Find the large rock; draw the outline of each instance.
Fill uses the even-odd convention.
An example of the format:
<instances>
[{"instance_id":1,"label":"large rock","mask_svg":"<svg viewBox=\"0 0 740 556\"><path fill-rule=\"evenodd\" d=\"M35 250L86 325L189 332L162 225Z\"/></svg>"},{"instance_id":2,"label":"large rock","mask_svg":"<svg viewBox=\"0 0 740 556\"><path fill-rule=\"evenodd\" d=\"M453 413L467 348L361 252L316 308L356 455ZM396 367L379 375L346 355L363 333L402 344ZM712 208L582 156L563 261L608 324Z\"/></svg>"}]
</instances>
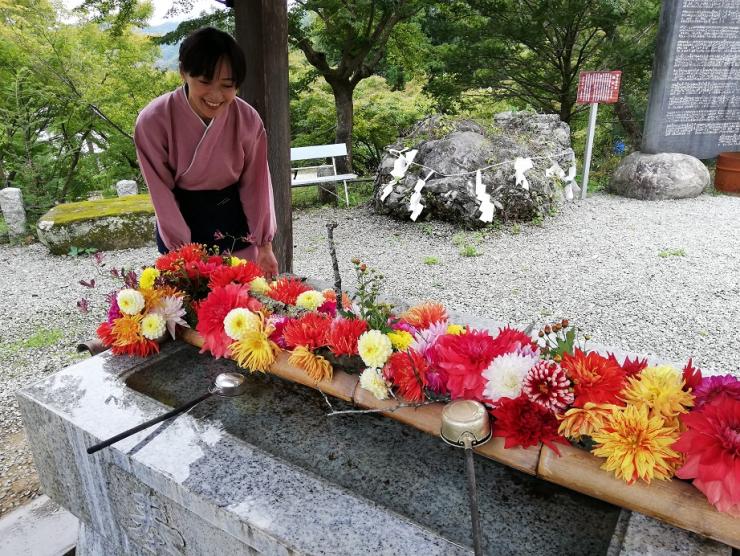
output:
<instances>
[{"instance_id":1,"label":"large rock","mask_svg":"<svg viewBox=\"0 0 740 556\"><path fill-rule=\"evenodd\" d=\"M37 233L39 240L47 246L52 254L66 254L72 246L80 248L96 248L100 250L111 250L140 247L153 243L154 237L155 216L149 195L132 195L118 198L87 201L58 205L41 217L37 224Z\"/></svg>"},{"instance_id":2,"label":"large rock","mask_svg":"<svg viewBox=\"0 0 740 556\"><path fill-rule=\"evenodd\" d=\"M26 233L26 215L21 190L17 188L8 188L0 189L0 209L8 229L8 233L11 238L21 236Z\"/></svg>"},{"instance_id":3,"label":"large rock","mask_svg":"<svg viewBox=\"0 0 740 556\"><path fill-rule=\"evenodd\" d=\"M609 183L609 191L618 195L645 200L679 199L697 197L706 189L710 182L710 175L705 165L695 157L686 154L672 153L649 154L637 151L629 155L621 162Z\"/></svg>"},{"instance_id":4,"label":"large rock","mask_svg":"<svg viewBox=\"0 0 740 556\"><path fill-rule=\"evenodd\" d=\"M432 168L435 172L422 186L420 203L423 207L418 220L438 219L460 223L467 227L482 227L482 199L476 192L476 170L482 169L481 176L485 191L495 206L495 219L529 220L557 209L558 203L571 194L574 183L568 176L573 166L571 177L575 176L575 156L571 148L569 127L555 115L520 112L507 112L495 115L493 123L486 125L470 120L453 120L443 116L431 116L422 121L406 136L390 147L379 168L374 187L374 204L377 211L403 219L413 218L414 190L419 187L419 178L426 178ZM404 177L396 180L391 174L398 156L391 151L405 148L419 151ZM514 161L531 159L533 167L523 171L528 187L523 187L521 180L517 183Z\"/></svg>"},{"instance_id":5,"label":"large rock","mask_svg":"<svg viewBox=\"0 0 740 556\"><path fill-rule=\"evenodd\" d=\"M136 182L133 180L119 180L116 184L116 190L119 197L130 195L134 195L138 194L138 188Z\"/></svg>"}]
</instances>

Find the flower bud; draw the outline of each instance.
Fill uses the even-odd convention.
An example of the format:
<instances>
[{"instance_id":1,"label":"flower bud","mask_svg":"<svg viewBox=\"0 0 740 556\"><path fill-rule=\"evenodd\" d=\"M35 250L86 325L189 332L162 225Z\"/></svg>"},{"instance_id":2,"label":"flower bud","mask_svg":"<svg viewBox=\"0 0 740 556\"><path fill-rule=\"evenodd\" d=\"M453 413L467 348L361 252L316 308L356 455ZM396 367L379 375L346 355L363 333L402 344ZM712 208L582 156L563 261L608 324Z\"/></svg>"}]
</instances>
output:
<instances>
[{"instance_id":1,"label":"flower bud","mask_svg":"<svg viewBox=\"0 0 740 556\"><path fill-rule=\"evenodd\" d=\"M361 270L359 271L365 272L367 269L367 265L363 263L364 264L361 264L359 268Z\"/></svg>"},{"instance_id":2,"label":"flower bud","mask_svg":"<svg viewBox=\"0 0 740 556\"><path fill-rule=\"evenodd\" d=\"M561 330L562 327L560 323L557 323L553 325L553 330L557 332Z\"/></svg>"},{"instance_id":3,"label":"flower bud","mask_svg":"<svg viewBox=\"0 0 740 556\"><path fill-rule=\"evenodd\" d=\"M544 327L544 330L545 334L549 334L553 331L552 330L549 324Z\"/></svg>"},{"instance_id":4,"label":"flower bud","mask_svg":"<svg viewBox=\"0 0 740 556\"><path fill-rule=\"evenodd\" d=\"M563 328L567 328L569 325L569 320L567 319L563 319L562 322L562 326Z\"/></svg>"},{"instance_id":5,"label":"flower bud","mask_svg":"<svg viewBox=\"0 0 740 556\"><path fill-rule=\"evenodd\" d=\"M540 338L544 337L545 334L543 330L540 330L538 334L538 335Z\"/></svg>"}]
</instances>

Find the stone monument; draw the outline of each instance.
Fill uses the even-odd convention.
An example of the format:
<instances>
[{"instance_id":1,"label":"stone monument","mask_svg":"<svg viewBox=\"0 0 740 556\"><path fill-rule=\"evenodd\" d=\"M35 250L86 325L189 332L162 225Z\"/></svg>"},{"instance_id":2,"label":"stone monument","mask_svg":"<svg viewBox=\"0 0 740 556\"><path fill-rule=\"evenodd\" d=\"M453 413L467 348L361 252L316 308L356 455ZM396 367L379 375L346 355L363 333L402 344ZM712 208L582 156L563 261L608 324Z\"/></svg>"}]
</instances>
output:
<instances>
[{"instance_id":1,"label":"stone monument","mask_svg":"<svg viewBox=\"0 0 740 556\"><path fill-rule=\"evenodd\" d=\"M673 0L663 3L659 27L649 103L647 111L641 150L627 158L613 177L610 188L615 193L645 199L658 199L692 197L699 195L709 183L709 173L695 159L715 158L722 151L740 151L740 0ZM667 168L683 166L681 174L668 175ZM681 181L674 187L666 186L677 178Z\"/></svg>"},{"instance_id":2,"label":"stone monument","mask_svg":"<svg viewBox=\"0 0 740 556\"><path fill-rule=\"evenodd\" d=\"M129 195L138 195L138 188L136 182L133 180L121 180L116 183L116 187L117 195L121 197Z\"/></svg>"},{"instance_id":3,"label":"stone monument","mask_svg":"<svg viewBox=\"0 0 740 556\"><path fill-rule=\"evenodd\" d=\"M8 228L10 238L22 236L26 231L26 214L23 202L22 193L19 188L4 188L0 190L0 207L3 217Z\"/></svg>"}]
</instances>

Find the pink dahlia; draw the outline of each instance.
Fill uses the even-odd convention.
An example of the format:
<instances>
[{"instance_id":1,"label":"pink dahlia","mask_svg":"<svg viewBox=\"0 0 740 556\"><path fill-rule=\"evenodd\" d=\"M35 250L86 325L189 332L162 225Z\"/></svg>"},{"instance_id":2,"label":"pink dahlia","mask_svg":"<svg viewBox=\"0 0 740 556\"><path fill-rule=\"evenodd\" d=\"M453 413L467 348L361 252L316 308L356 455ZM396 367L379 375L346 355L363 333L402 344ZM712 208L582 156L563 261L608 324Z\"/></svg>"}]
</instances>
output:
<instances>
[{"instance_id":1,"label":"pink dahlia","mask_svg":"<svg viewBox=\"0 0 740 556\"><path fill-rule=\"evenodd\" d=\"M541 360L532 367L524 380L522 390L530 400L555 414L560 413L573 403L574 397L571 387L571 383L563 369L555 362Z\"/></svg>"},{"instance_id":2,"label":"pink dahlia","mask_svg":"<svg viewBox=\"0 0 740 556\"><path fill-rule=\"evenodd\" d=\"M470 330L466 333L459 335L445 335L438 339L433 350L429 353L433 365L445 373L447 377L447 387L453 399L465 399L482 400L486 380L481 374L490 364L496 355L496 351L494 341L487 331Z\"/></svg>"},{"instance_id":3,"label":"pink dahlia","mask_svg":"<svg viewBox=\"0 0 740 556\"><path fill-rule=\"evenodd\" d=\"M498 335L493 339L493 343L495 351L495 356L501 355L519 350L524 351L523 356L537 352L536 344L532 338L522 331L517 329L507 326L500 329Z\"/></svg>"},{"instance_id":4,"label":"pink dahlia","mask_svg":"<svg viewBox=\"0 0 740 556\"><path fill-rule=\"evenodd\" d=\"M713 402L716 398L724 396L735 400L740 401L740 380L729 374L722 376L716 376L704 377L695 389L693 393L695 397L695 406L696 410L707 404Z\"/></svg>"},{"instance_id":5,"label":"pink dahlia","mask_svg":"<svg viewBox=\"0 0 740 556\"><path fill-rule=\"evenodd\" d=\"M740 401L723 395L699 409L679 417L687 429L672 447L686 455L686 462L675 474L682 479L693 479L693 483L719 511L740 517Z\"/></svg>"}]
</instances>

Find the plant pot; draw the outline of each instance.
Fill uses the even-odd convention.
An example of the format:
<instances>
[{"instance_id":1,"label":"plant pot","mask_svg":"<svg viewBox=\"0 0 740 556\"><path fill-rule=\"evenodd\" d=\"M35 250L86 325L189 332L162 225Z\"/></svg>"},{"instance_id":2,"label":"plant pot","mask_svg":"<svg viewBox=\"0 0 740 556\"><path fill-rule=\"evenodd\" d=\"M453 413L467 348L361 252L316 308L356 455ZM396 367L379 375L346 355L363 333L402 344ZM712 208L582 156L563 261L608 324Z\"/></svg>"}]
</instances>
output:
<instances>
[{"instance_id":1,"label":"plant pot","mask_svg":"<svg viewBox=\"0 0 740 556\"><path fill-rule=\"evenodd\" d=\"M740 195L740 152L727 152L719 154L717 161L715 179L714 183L716 190L731 194Z\"/></svg>"}]
</instances>

